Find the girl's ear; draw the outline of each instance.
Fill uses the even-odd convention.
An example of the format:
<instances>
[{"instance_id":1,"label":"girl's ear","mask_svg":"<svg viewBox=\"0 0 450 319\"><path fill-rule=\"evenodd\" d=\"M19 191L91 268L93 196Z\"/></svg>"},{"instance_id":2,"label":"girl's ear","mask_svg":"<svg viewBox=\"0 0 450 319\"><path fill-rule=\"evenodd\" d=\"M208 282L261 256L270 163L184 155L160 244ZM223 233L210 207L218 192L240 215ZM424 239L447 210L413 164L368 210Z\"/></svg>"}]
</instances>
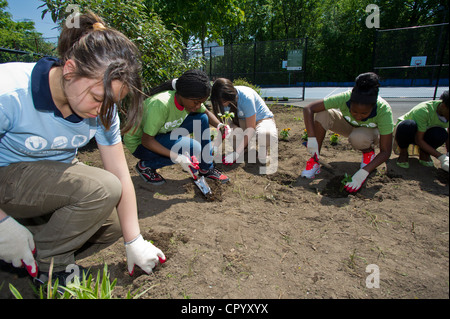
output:
<instances>
[{"instance_id":1,"label":"girl's ear","mask_svg":"<svg viewBox=\"0 0 450 319\"><path fill-rule=\"evenodd\" d=\"M63 77L67 79L71 79L76 70L76 64L74 60L70 59L68 59L65 63L63 67Z\"/></svg>"}]
</instances>

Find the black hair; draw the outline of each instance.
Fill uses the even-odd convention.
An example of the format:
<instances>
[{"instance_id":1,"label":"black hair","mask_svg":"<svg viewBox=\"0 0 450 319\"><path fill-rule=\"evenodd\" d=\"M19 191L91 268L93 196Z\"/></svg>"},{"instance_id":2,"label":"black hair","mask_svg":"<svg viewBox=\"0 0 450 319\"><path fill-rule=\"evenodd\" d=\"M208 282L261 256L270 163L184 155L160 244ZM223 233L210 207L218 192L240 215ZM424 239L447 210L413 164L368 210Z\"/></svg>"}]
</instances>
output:
<instances>
[{"instance_id":1,"label":"black hair","mask_svg":"<svg viewBox=\"0 0 450 319\"><path fill-rule=\"evenodd\" d=\"M376 105L376 103L378 96L380 84L378 75L372 72L369 72L358 75L355 80L355 85L352 91L351 97L350 101L359 103L363 104L367 104Z\"/></svg>"},{"instance_id":2,"label":"black hair","mask_svg":"<svg viewBox=\"0 0 450 319\"><path fill-rule=\"evenodd\" d=\"M200 99L205 98L210 96L211 90L211 86L210 81L208 75L204 72L200 70L195 69L193 70L189 70L184 73L176 80L175 91L180 95L185 98L192 99ZM169 80L158 86L154 88L150 91L150 96L154 95L161 92L170 90L174 90L173 84L173 80Z\"/></svg>"},{"instance_id":3,"label":"black hair","mask_svg":"<svg viewBox=\"0 0 450 319\"><path fill-rule=\"evenodd\" d=\"M442 101L446 106L448 108L450 107L449 102L449 90L445 90L447 91L444 91L440 97L440 101L441 99Z\"/></svg>"}]
</instances>

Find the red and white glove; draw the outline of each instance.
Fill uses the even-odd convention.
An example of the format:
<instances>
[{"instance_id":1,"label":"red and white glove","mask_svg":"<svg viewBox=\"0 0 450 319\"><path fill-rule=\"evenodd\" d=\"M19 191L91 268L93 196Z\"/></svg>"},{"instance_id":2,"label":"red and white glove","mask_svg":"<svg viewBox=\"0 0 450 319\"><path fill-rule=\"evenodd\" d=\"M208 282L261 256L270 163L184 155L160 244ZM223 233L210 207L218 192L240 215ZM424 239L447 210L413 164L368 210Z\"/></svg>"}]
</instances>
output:
<instances>
[{"instance_id":1,"label":"red and white glove","mask_svg":"<svg viewBox=\"0 0 450 319\"><path fill-rule=\"evenodd\" d=\"M183 169L184 170L189 173L194 180L197 178L196 175L197 171L199 170L199 166L198 163L194 163L189 156L179 154L175 159L175 161L176 163L181 165Z\"/></svg>"},{"instance_id":2,"label":"red and white glove","mask_svg":"<svg viewBox=\"0 0 450 319\"><path fill-rule=\"evenodd\" d=\"M237 152L233 152L226 155L224 155L222 159L222 163L225 165L229 165L230 166L234 163L235 163L239 155Z\"/></svg>"},{"instance_id":3,"label":"red and white glove","mask_svg":"<svg viewBox=\"0 0 450 319\"><path fill-rule=\"evenodd\" d=\"M359 169L352 177L352 181L347 183L346 183L344 187L346 191L350 193L354 193L358 191L360 189L367 178L369 174L369 172L363 169Z\"/></svg>"},{"instance_id":4,"label":"red and white glove","mask_svg":"<svg viewBox=\"0 0 450 319\"><path fill-rule=\"evenodd\" d=\"M14 219L12 217L8 216L0 222L0 259L12 264L15 268L25 266L29 274L33 277L37 277L38 270L36 262L33 256L36 252L36 249L32 234L29 230L20 224Z\"/></svg>"},{"instance_id":5,"label":"red and white glove","mask_svg":"<svg viewBox=\"0 0 450 319\"><path fill-rule=\"evenodd\" d=\"M166 258L162 251L156 247L151 243L143 238L141 234L137 238L125 244L127 260L127 265L130 276L134 274L135 265L139 266L140 268L148 274L152 273L152 269L159 263L163 264L166 260Z\"/></svg>"},{"instance_id":6,"label":"red and white glove","mask_svg":"<svg viewBox=\"0 0 450 319\"><path fill-rule=\"evenodd\" d=\"M224 128L224 133L222 135L222 139L226 139L228 137L231 132L231 130L230 126L222 123L219 123L217 127L217 130L219 130L219 132L222 127Z\"/></svg>"},{"instance_id":7,"label":"red and white glove","mask_svg":"<svg viewBox=\"0 0 450 319\"><path fill-rule=\"evenodd\" d=\"M319 157L319 148L318 143L316 137L308 137L307 144L307 149L308 151L311 155L313 157L315 153L317 156L317 160Z\"/></svg>"},{"instance_id":8,"label":"red and white glove","mask_svg":"<svg viewBox=\"0 0 450 319\"><path fill-rule=\"evenodd\" d=\"M447 155L444 154L439 157L438 158L441 164L441 168L447 172L449 172L449 157L447 152Z\"/></svg>"}]
</instances>

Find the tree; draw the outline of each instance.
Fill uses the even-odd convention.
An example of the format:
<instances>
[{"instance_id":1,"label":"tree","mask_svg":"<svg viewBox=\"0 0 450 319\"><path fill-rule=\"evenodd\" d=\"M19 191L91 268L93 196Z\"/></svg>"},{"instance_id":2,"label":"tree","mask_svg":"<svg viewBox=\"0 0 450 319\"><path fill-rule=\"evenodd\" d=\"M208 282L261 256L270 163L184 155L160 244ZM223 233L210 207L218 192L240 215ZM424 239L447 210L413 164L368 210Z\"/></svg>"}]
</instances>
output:
<instances>
[{"instance_id":1,"label":"tree","mask_svg":"<svg viewBox=\"0 0 450 319\"><path fill-rule=\"evenodd\" d=\"M223 30L232 28L244 20L244 13L240 6L241 1L235 0L194 0L190 1L180 0L146 0L145 3L159 14L166 25L173 26L179 26L183 41L186 45L194 39L200 41L202 50L202 55L205 56L205 41L217 41L221 43L224 37Z\"/></svg>"},{"instance_id":2,"label":"tree","mask_svg":"<svg viewBox=\"0 0 450 319\"><path fill-rule=\"evenodd\" d=\"M12 20L12 15L6 11L8 7L8 2L5 0L0 0L0 46L4 48L35 53L39 53L43 55L54 55L54 44L45 42L41 34L35 30L34 22L30 21L24 21L16 22ZM2 52L0 55L0 62L21 61L32 61L40 57L38 56L34 57L31 55L21 55Z\"/></svg>"},{"instance_id":3,"label":"tree","mask_svg":"<svg viewBox=\"0 0 450 319\"><path fill-rule=\"evenodd\" d=\"M43 8L42 15L50 13L54 21L64 21L65 17L74 13L72 8L67 5L76 4L75 8L81 12L91 10L103 18L108 25L122 32L136 44L141 52L143 65L143 74L144 86L146 90L171 78L178 76L187 69L192 68L200 67L202 61L198 59L193 59L186 61L183 57L184 46L177 28L170 30L166 28L159 17L145 6L142 1L136 0L80 0L76 1L46 0L40 0L45 3L41 6ZM65 12L69 8L69 12Z\"/></svg>"}]
</instances>

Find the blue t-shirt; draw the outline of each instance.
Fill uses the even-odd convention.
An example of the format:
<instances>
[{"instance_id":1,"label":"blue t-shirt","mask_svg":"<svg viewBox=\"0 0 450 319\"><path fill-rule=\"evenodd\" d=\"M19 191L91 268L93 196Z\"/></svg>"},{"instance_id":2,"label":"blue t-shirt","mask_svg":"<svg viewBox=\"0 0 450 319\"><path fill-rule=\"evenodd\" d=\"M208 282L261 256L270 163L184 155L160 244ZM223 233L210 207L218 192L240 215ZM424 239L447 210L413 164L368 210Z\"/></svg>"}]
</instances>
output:
<instances>
[{"instance_id":1,"label":"blue t-shirt","mask_svg":"<svg viewBox=\"0 0 450 319\"><path fill-rule=\"evenodd\" d=\"M121 141L120 128L120 121L117 112L111 126L110 130L106 131L99 118L83 119L74 114L64 119L54 103L51 95L49 83L49 72L52 66L59 64L58 59L44 58L35 63L12 63L0 64L0 166L6 166L13 163L29 161L52 160L69 163L75 158L78 148L84 146L94 137L99 144L106 145L115 145Z\"/></svg>"},{"instance_id":2,"label":"blue t-shirt","mask_svg":"<svg viewBox=\"0 0 450 319\"><path fill-rule=\"evenodd\" d=\"M273 114L267 106L263 99L259 95L256 91L249 87L243 86L235 86L236 91L237 89L238 97L237 104L238 114L237 114L240 119L248 118L256 114L256 122L266 118L270 118L273 117Z\"/></svg>"}]
</instances>

